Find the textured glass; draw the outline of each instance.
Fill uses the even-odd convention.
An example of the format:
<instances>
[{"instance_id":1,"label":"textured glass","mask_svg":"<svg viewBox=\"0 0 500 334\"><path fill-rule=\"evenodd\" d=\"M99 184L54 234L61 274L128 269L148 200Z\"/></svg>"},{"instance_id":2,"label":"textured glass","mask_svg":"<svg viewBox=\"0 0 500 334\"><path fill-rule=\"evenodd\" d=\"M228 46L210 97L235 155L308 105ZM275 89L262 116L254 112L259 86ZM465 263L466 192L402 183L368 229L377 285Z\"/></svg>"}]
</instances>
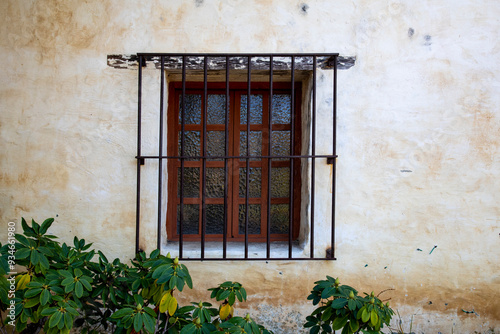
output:
<instances>
[{"instance_id":1,"label":"textured glass","mask_svg":"<svg viewBox=\"0 0 500 334\"><path fill-rule=\"evenodd\" d=\"M207 124L225 124L226 99L226 95L217 95L211 94L208 95L207 110L208 115L207 116Z\"/></svg>"},{"instance_id":2,"label":"textured glass","mask_svg":"<svg viewBox=\"0 0 500 334\"><path fill-rule=\"evenodd\" d=\"M258 204L252 204L248 205L249 209L248 233L249 234L261 234L261 206ZM239 234L245 234L246 206L244 205L239 205Z\"/></svg>"},{"instance_id":3,"label":"textured glass","mask_svg":"<svg viewBox=\"0 0 500 334\"><path fill-rule=\"evenodd\" d=\"M200 131L184 131L184 156L201 156L200 149ZM182 132L179 131L178 138L178 148L179 156L181 153L181 138ZM186 159L189 160L200 160L198 159Z\"/></svg>"},{"instance_id":4,"label":"textured glass","mask_svg":"<svg viewBox=\"0 0 500 334\"><path fill-rule=\"evenodd\" d=\"M262 124L263 106L263 95L251 95L250 104L251 102L250 111L250 124ZM242 95L241 97L240 120L240 124L247 124L247 95Z\"/></svg>"},{"instance_id":5,"label":"textured glass","mask_svg":"<svg viewBox=\"0 0 500 334\"><path fill-rule=\"evenodd\" d=\"M290 183L290 167L281 167L277 168L271 168L271 198L285 198L289 197Z\"/></svg>"},{"instance_id":6,"label":"textured glass","mask_svg":"<svg viewBox=\"0 0 500 334\"><path fill-rule=\"evenodd\" d=\"M210 156L225 156L225 132L223 131L208 131L207 134L207 155ZM214 160L223 160L222 158L218 158L216 159L211 159Z\"/></svg>"},{"instance_id":7,"label":"textured glass","mask_svg":"<svg viewBox=\"0 0 500 334\"><path fill-rule=\"evenodd\" d=\"M283 94L273 95L273 105L272 120L273 124L289 124L291 121L291 96Z\"/></svg>"},{"instance_id":8,"label":"textured glass","mask_svg":"<svg viewBox=\"0 0 500 334\"><path fill-rule=\"evenodd\" d=\"M184 112L185 124L201 124L201 95L197 94L198 95L190 94L186 94L185 97L186 101L185 102L186 111ZM182 121L182 96L180 96L179 105L179 125Z\"/></svg>"},{"instance_id":9,"label":"textured glass","mask_svg":"<svg viewBox=\"0 0 500 334\"><path fill-rule=\"evenodd\" d=\"M261 156L262 148L262 135L261 131L251 131L249 141L250 152L249 156ZM240 131L240 156L246 156L247 154L246 148L247 142L247 135L246 131ZM256 161L261 160L256 158L252 158L251 160ZM244 158L239 160L245 160Z\"/></svg>"},{"instance_id":10,"label":"textured glass","mask_svg":"<svg viewBox=\"0 0 500 334\"><path fill-rule=\"evenodd\" d=\"M249 198L257 198L261 197L261 168L250 168L249 173ZM244 199L246 195L246 168L240 168L239 181L239 196Z\"/></svg>"},{"instance_id":11,"label":"textured glass","mask_svg":"<svg viewBox=\"0 0 500 334\"><path fill-rule=\"evenodd\" d=\"M199 205L195 204L183 204L183 234L199 234ZM180 204L177 207L177 233L180 234Z\"/></svg>"},{"instance_id":12,"label":"textured glass","mask_svg":"<svg viewBox=\"0 0 500 334\"><path fill-rule=\"evenodd\" d=\"M274 156L285 156L290 155L290 131L272 131L272 148L271 155ZM288 160L286 159L274 159L277 160Z\"/></svg>"},{"instance_id":13,"label":"textured glass","mask_svg":"<svg viewBox=\"0 0 500 334\"><path fill-rule=\"evenodd\" d=\"M224 205L214 205L210 204L206 206L206 234L223 234L224 226Z\"/></svg>"},{"instance_id":14,"label":"textured glass","mask_svg":"<svg viewBox=\"0 0 500 334\"><path fill-rule=\"evenodd\" d=\"M185 167L184 170L184 176L182 185L183 191L183 198L199 198L199 190L200 172L199 168ZM178 195L180 198L181 181L180 183L181 177L181 170L179 167L178 172Z\"/></svg>"},{"instance_id":15,"label":"textured glass","mask_svg":"<svg viewBox=\"0 0 500 334\"><path fill-rule=\"evenodd\" d=\"M224 198L224 168L206 168L206 196L210 198Z\"/></svg>"},{"instance_id":16,"label":"textured glass","mask_svg":"<svg viewBox=\"0 0 500 334\"><path fill-rule=\"evenodd\" d=\"M272 204L270 212L271 216L271 233L275 234L285 234L289 233L289 204Z\"/></svg>"}]
</instances>

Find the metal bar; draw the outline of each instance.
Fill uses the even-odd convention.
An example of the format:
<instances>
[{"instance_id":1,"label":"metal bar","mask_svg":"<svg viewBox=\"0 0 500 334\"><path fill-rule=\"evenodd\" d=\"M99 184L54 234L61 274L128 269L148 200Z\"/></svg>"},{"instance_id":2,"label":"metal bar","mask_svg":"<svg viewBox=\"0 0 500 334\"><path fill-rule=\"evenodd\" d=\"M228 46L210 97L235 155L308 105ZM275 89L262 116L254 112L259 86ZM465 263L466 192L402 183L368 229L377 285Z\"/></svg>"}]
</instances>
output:
<instances>
[{"instance_id":1,"label":"metal bar","mask_svg":"<svg viewBox=\"0 0 500 334\"><path fill-rule=\"evenodd\" d=\"M289 238L288 243L289 249L289 253L288 257L291 259L293 256L292 252L293 232L294 208L294 159L290 157L290 190L289 197L290 195L289 214ZM291 58L291 118L290 155L295 153L295 93L295 58L293 55Z\"/></svg>"},{"instance_id":2,"label":"metal bar","mask_svg":"<svg viewBox=\"0 0 500 334\"><path fill-rule=\"evenodd\" d=\"M256 261L291 261L319 261L332 260L332 259L328 257L302 258L297 258L289 259L288 257L284 257L268 258L264 257L246 258L248 259L242 258L224 258L226 259L218 258L212 258L206 257L202 259L203 258L195 258L192 257L188 258L182 258L183 261L219 261L223 260L230 261L249 261L247 260Z\"/></svg>"},{"instance_id":3,"label":"metal bar","mask_svg":"<svg viewBox=\"0 0 500 334\"><path fill-rule=\"evenodd\" d=\"M271 177L272 159L267 159L268 163L268 173L267 202L267 220L266 243L266 257L270 259L270 246L271 224ZM270 59L269 82L269 107L268 111L269 115L269 123L268 127L269 131L268 136L269 143L268 144L268 153L271 154L272 152L272 124L273 102L273 58L271 55Z\"/></svg>"},{"instance_id":4,"label":"metal bar","mask_svg":"<svg viewBox=\"0 0 500 334\"><path fill-rule=\"evenodd\" d=\"M311 173L311 208L310 245L310 257L314 258L314 230L315 200L315 166L316 158L314 157L316 148L315 142L316 140L316 56L313 56L313 90L312 101L312 134L311 138L312 142L311 144L312 150Z\"/></svg>"},{"instance_id":5,"label":"metal bar","mask_svg":"<svg viewBox=\"0 0 500 334\"><path fill-rule=\"evenodd\" d=\"M225 259L227 255L227 244L228 222L228 199L229 175L228 160L226 157L224 160L225 177L224 178L224 219L223 242L223 258ZM229 154L229 108L230 104L229 97L230 99L229 80L229 56L226 56L226 86L225 127L225 155L228 156Z\"/></svg>"},{"instance_id":6,"label":"metal bar","mask_svg":"<svg viewBox=\"0 0 500 334\"><path fill-rule=\"evenodd\" d=\"M251 102L251 58L249 55L248 60L247 87L247 125L246 148L247 155L250 156L249 140L250 138L250 124ZM249 213L249 161L248 157L246 159L246 179L245 202L245 258L248 258L248 235Z\"/></svg>"},{"instance_id":7,"label":"metal bar","mask_svg":"<svg viewBox=\"0 0 500 334\"><path fill-rule=\"evenodd\" d=\"M208 94L208 79L207 75L208 71L208 58L206 55L204 58L204 88L203 111L203 124L202 155L203 155L202 162L202 197L201 236L201 258L204 258L205 252L205 245L206 223L206 159L207 151L206 153L207 127L207 110L208 102L207 104Z\"/></svg>"},{"instance_id":8,"label":"metal bar","mask_svg":"<svg viewBox=\"0 0 500 334\"><path fill-rule=\"evenodd\" d=\"M163 114L164 98L164 56L161 56L160 94L160 106L159 115L160 119L159 126L159 155L161 156L163 153L163 120L164 112ZM160 249L161 245L161 233L162 211L162 178L163 160L159 158L158 164L159 168L158 175L158 199L157 238L157 249Z\"/></svg>"},{"instance_id":9,"label":"metal bar","mask_svg":"<svg viewBox=\"0 0 500 334\"><path fill-rule=\"evenodd\" d=\"M182 56L182 77L181 110L181 152L180 165L181 163L180 172L180 197L179 230L179 257L183 257L183 230L184 208L184 190L183 188L184 174L185 134L185 108L186 86L186 56Z\"/></svg>"},{"instance_id":10,"label":"metal bar","mask_svg":"<svg viewBox=\"0 0 500 334\"><path fill-rule=\"evenodd\" d=\"M265 159L269 158L276 159L305 158L303 159L312 158L324 158L329 159L336 158L339 156L333 155L263 155L257 157ZM183 158L184 159L201 159L204 157L202 156L155 156L150 155L146 156L134 157L137 159L179 159ZM213 155L215 156L210 156L210 159L232 159L243 158L241 159L248 158L256 158L256 156L244 155L232 156L217 156Z\"/></svg>"},{"instance_id":11,"label":"metal bar","mask_svg":"<svg viewBox=\"0 0 500 334\"><path fill-rule=\"evenodd\" d=\"M138 81L138 120L137 143L137 156L140 157L141 155L141 128L142 112L141 108L142 104L142 66L143 57L139 55ZM136 229L135 252L138 253L139 251L140 225L140 198L141 178L140 169L141 163L141 159L137 159L137 177L136 188L137 186L136 195Z\"/></svg>"},{"instance_id":12,"label":"metal bar","mask_svg":"<svg viewBox=\"0 0 500 334\"><path fill-rule=\"evenodd\" d=\"M271 57L269 56L278 57L289 57L299 55L294 53L149 53L137 53L137 56L149 57L154 56L164 56L177 57L180 55L191 57L204 57L206 56L211 58L220 57L228 57L226 56L234 57ZM311 57L315 56L318 57L335 56L339 56L339 53L300 53L300 57Z\"/></svg>"},{"instance_id":13,"label":"metal bar","mask_svg":"<svg viewBox=\"0 0 500 334\"><path fill-rule=\"evenodd\" d=\"M331 235L331 249L330 256L333 260L335 257L335 226L336 192L336 162L333 158L332 171L332 212ZM336 148L337 126L337 64L337 56L334 56L334 61L333 84L333 129L333 133L332 152L336 157Z\"/></svg>"}]
</instances>

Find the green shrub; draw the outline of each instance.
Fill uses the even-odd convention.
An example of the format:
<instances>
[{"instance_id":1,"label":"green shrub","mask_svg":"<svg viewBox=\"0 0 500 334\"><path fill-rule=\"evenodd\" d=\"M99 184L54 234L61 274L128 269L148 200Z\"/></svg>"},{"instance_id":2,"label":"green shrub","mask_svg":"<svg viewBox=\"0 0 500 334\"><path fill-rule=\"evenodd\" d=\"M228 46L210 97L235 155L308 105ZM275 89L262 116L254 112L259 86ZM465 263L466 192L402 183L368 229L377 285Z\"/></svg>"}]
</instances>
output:
<instances>
[{"instance_id":1,"label":"green shrub","mask_svg":"<svg viewBox=\"0 0 500 334\"><path fill-rule=\"evenodd\" d=\"M186 334L239 333L266 334L271 332L253 321L250 317L232 317L236 299L241 302L246 301L246 291L238 282L226 282L211 290L211 297L222 303L218 309L207 302L197 302L187 306L180 307L175 296L186 287L192 289L193 283L187 267L178 260L160 254L159 250L155 250L148 256L141 251L129 266L116 259L110 262L102 252L91 250L91 246L83 239L74 238L72 246L56 241L57 237L46 233L55 219L47 219L41 225L33 221L30 227L22 218L23 234L16 234L16 264L26 269L16 276L15 309L15 331L39 332L42 328L45 333L68 333L74 328L79 328L82 333L112 332L117 333L177 333ZM5 259L9 254L9 247L0 245L2 256L0 263L0 309L6 311L11 302L7 297L8 285L5 276L9 268ZM5 332L11 319L2 320L1 330Z\"/></svg>"},{"instance_id":2,"label":"green shrub","mask_svg":"<svg viewBox=\"0 0 500 334\"><path fill-rule=\"evenodd\" d=\"M389 325L391 319L394 312L389 306L389 303L384 304L373 292L369 295L365 293L364 297L358 296L358 292L353 288L349 286L340 284L338 278L334 279L328 275L326 280L317 281L308 298L315 305L321 304L307 318L304 327L310 328L310 334L325 333L331 333L333 331L342 329L342 334L349 334L361 332L366 333L380 333L380 329L385 325Z\"/></svg>"}]
</instances>

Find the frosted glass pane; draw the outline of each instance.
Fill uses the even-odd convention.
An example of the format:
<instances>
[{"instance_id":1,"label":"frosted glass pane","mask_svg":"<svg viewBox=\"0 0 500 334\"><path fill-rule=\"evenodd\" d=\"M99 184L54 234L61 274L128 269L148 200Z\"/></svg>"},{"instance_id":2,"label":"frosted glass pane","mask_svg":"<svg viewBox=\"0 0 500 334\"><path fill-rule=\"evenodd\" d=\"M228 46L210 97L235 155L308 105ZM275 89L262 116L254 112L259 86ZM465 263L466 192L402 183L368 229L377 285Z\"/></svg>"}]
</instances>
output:
<instances>
[{"instance_id":1,"label":"frosted glass pane","mask_svg":"<svg viewBox=\"0 0 500 334\"><path fill-rule=\"evenodd\" d=\"M261 206L258 204L253 204L248 206L249 207L249 211L248 234L261 234ZM239 234L245 234L245 223L246 215L245 205L239 205Z\"/></svg>"},{"instance_id":2,"label":"frosted glass pane","mask_svg":"<svg viewBox=\"0 0 500 334\"><path fill-rule=\"evenodd\" d=\"M225 154L225 132L223 131L208 131L207 134L207 155L210 156L224 156ZM214 160L223 160L222 158L218 158L216 159L211 159Z\"/></svg>"},{"instance_id":3,"label":"frosted glass pane","mask_svg":"<svg viewBox=\"0 0 500 334\"><path fill-rule=\"evenodd\" d=\"M263 96L261 95L251 95L250 104L251 102L250 113L250 124L262 124ZM247 104L248 102L247 95L242 95L241 97L240 120L240 124L247 124Z\"/></svg>"},{"instance_id":4,"label":"frosted glass pane","mask_svg":"<svg viewBox=\"0 0 500 334\"><path fill-rule=\"evenodd\" d=\"M183 204L183 234L199 234L199 205L195 204ZM180 234L180 204L177 207L177 233Z\"/></svg>"},{"instance_id":5,"label":"frosted glass pane","mask_svg":"<svg viewBox=\"0 0 500 334\"><path fill-rule=\"evenodd\" d=\"M199 198L199 189L200 173L199 168L184 167L184 176L182 185L183 191L183 198ZM178 195L180 198L181 181L180 183L181 177L181 170L179 167L178 172Z\"/></svg>"},{"instance_id":6,"label":"frosted glass pane","mask_svg":"<svg viewBox=\"0 0 500 334\"><path fill-rule=\"evenodd\" d=\"M273 105L272 120L273 124L289 124L291 121L291 96L283 94L273 95Z\"/></svg>"},{"instance_id":7,"label":"frosted glass pane","mask_svg":"<svg viewBox=\"0 0 500 334\"><path fill-rule=\"evenodd\" d=\"M285 156L290 155L290 131L272 131L272 142L271 155L276 156ZM274 159L277 160L288 160L286 159Z\"/></svg>"},{"instance_id":8,"label":"frosted glass pane","mask_svg":"<svg viewBox=\"0 0 500 334\"><path fill-rule=\"evenodd\" d=\"M184 140L184 156L201 156L200 149L200 131L185 131ZM179 131L178 136L178 150L180 156L181 154L181 141L182 137L181 136L182 132ZM198 159L186 159L189 160L200 160Z\"/></svg>"},{"instance_id":9,"label":"frosted glass pane","mask_svg":"<svg viewBox=\"0 0 500 334\"><path fill-rule=\"evenodd\" d=\"M185 105L186 109L184 113L185 124L201 124L201 95L197 94L185 94ZM179 125L182 121L182 96L180 96L179 103Z\"/></svg>"},{"instance_id":10,"label":"frosted glass pane","mask_svg":"<svg viewBox=\"0 0 500 334\"><path fill-rule=\"evenodd\" d=\"M250 168L249 175L249 198L257 198L261 197L261 168ZM239 181L239 196L244 199L246 195L246 168L240 168Z\"/></svg>"},{"instance_id":11,"label":"frosted glass pane","mask_svg":"<svg viewBox=\"0 0 500 334\"><path fill-rule=\"evenodd\" d=\"M224 198L224 168L206 168L206 196L210 198Z\"/></svg>"},{"instance_id":12,"label":"frosted glass pane","mask_svg":"<svg viewBox=\"0 0 500 334\"><path fill-rule=\"evenodd\" d=\"M249 142L250 154L248 155L255 156L262 156L262 135L261 131L250 131L250 137ZM247 154L246 148L247 142L247 131L240 131L240 156L246 156ZM256 161L261 160L256 158L252 158L251 160ZM239 160L245 160L244 158Z\"/></svg>"},{"instance_id":13,"label":"frosted glass pane","mask_svg":"<svg viewBox=\"0 0 500 334\"><path fill-rule=\"evenodd\" d=\"M271 216L271 233L284 234L289 234L289 204L272 204L270 212Z\"/></svg>"},{"instance_id":14,"label":"frosted glass pane","mask_svg":"<svg viewBox=\"0 0 500 334\"><path fill-rule=\"evenodd\" d=\"M206 206L206 234L223 234L224 226L224 205L213 205L211 204Z\"/></svg>"},{"instance_id":15,"label":"frosted glass pane","mask_svg":"<svg viewBox=\"0 0 500 334\"><path fill-rule=\"evenodd\" d=\"M207 124L225 124L226 99L226 95L217 95L211 94L208 95L207 110L208 115L207 116Z\"/></svg>"},{"instance_id":16,"label":"frosted glass pane","mask_svg":"<svg viewBox=\"0 0 500 334\"><path fill-rule=\"evenodd\" d=\"M271 168L271 198L285 198L289 197L290 181L290 167L281 167L277 168Z\"/></svg>"}]
</instances>

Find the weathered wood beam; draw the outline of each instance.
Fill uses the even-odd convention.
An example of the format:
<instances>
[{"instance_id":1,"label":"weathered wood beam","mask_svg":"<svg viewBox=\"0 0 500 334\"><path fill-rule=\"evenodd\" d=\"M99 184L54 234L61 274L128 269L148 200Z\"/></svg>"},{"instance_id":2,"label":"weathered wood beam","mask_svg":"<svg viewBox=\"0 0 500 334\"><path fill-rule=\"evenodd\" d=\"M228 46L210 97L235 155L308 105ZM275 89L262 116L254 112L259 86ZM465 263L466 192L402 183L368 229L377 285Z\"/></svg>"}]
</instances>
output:
<instances>
[{"instance_id":1,"label":"weathered wood beam","mask_svg":"<svg viewBox=\"0 0 500 334\"><path fill-rule=\"evenodd\" d=\"M121 69L137 69L138 65L138 56L134 54L115 54L107 56L107 64L111 67ZM180 71L182 67L182 56L165 56L164 69L172 71ZM313 57L296 55L295 60L295 70L312 70L313 62ZM186 66L188 70L203 70L203 56L186 56ZM291 57L273 57L273 68L276 70L291 70ZM351 68L355 64L356 56L337 56L337 69L343 70ZM241 70L247 68L247 56L232 56L230 59L230 69ZM252 69L259 70L268 70L270 61L268 57L252 57ZM226 66L225 61L225 57L209 57L208 70L224 70ZM318 67L322 69L333 69L334 65L334 57L328 57L318 56L317 61ZM146 63L153 64L156 68L160 69L160 56L145 56ZM147 67L147 64L142 65Z\"/></svg>"}]
</instances>

